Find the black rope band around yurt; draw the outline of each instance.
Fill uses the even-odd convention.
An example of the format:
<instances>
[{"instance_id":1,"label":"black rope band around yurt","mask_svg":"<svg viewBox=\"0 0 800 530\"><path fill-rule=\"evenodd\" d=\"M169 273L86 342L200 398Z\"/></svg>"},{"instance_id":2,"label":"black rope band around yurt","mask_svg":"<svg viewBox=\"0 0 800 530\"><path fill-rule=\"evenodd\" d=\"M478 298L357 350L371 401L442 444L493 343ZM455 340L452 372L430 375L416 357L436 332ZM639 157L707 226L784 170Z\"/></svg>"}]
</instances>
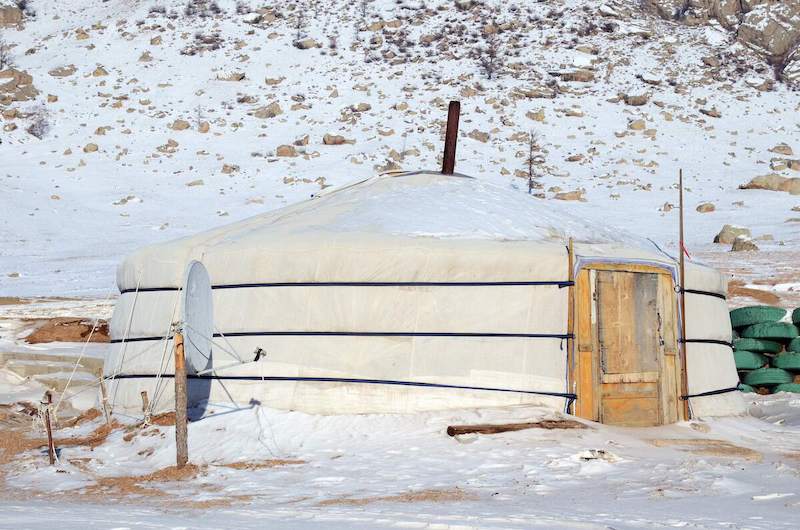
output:
<instances>
[{"instance_id":1,"label":"black rope band around yurt","mask_svg":"<svg viewBox=\"0 0 800 530\"><path fill-rule=\"evenodd\" d=\"M684 395L680 396L680 400L686 400L692 398L711 396L723 394L733 392L739 390L738 386L734 386L736 387L731 387L722 389L709 391L695 394Z\"/></svg>"},{"instance_id":2,"label":"black rope band around yurt","mask_svg":"<svg viewBox=\"0 0 800 530\"><path fill-rule=\"evenodd\" d=\"M694 289L687 289L679 288L677 292L707 296L719 298L727 301L727 296L723 294L709 291L698 290Z\"/></svg>"},{"instance_id":3,"label":"black rope band around yurt","mask_svg":"<svg viewBox=\"0 0 800 530\"><path fill-rule=\"evenodd\" d=\"M709 344L714 344L726 346L733 349L733 344L727 341L714 339L678 339L678 342L684 344L692 343Z\"/></svg>"},{"instance_id":4,"label":"black rope band around yurt","mask_svg":"<svg viewBox=\"0 0 800 530\"><path fill-rule=\"evenodd\" d=\"M531 339L548 338L561 340L574 338L574 334L553 334L519 333L441 332L371 332L341 331L258 331L256 332L244 332L214 333L213 338L223 338L269 336L341 336L350 337L354 336L373 337L452 337L475 338L518 338ZM115 344L119 343L152 341L171 340L172 336L154 336L150 337L136 337L124 339L112 339L110 343Z\"/></svg>"},{"instance_id":5,"label":"black rope band around yurt","mask_svg":"<svg viewBox=\"0 0 800 530\"><path fill-rule=\"evenodd\" d=\"M512 286L555 286L562 288L573 286L575 281L568 280L564 281L507 281L485 282L280 282L258 283L224 284L210 286L214 290L256 288L295 287L451 287L470 287L493 286L501 287ZM134 293L179 291L179 287L142 287L122 289L120 294Z\"/></svg>"},{"instance_id":6,"label":"black rope band around yurt","mask_svg":"<svg viewBox=\"0 0 800 530\"><path fill-rule=\"evenodd\" d=\"M320 377L270 376L236 376L187 374L188 379L205 380L238 381L268 381L342 383L371 384L378 384L400 386L407 386L464 390L485 391L528 394L562 398L572 401L577 399L577 394L570 393L552 392L489 387L468 386L410 381L350 378ZM121 379L174 378L174 374L163 374L159 376L155 374L119 374L109 379Z\"/></svg>"}]
</instances>

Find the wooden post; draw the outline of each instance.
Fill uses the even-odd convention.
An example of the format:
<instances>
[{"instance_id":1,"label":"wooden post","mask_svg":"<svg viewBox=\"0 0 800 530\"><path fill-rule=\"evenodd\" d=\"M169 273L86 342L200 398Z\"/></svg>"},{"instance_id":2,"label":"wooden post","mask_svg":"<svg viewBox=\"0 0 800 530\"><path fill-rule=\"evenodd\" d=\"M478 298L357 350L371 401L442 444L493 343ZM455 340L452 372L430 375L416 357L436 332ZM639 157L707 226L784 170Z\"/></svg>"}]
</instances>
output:
<instances>
[{"instance_id":1,"label":"wooden post","mask_svg":"<svg viewBox=\"0 0 800 530\"><path fill-rule=\"evenodd\" d=\"M175 354L175 360L174 358L175 370L174 378L175 384L175 414L176 436L176 466L180 468L184 467L188 461L188 415L187 376L184 348L184 341L182 333L177 332L174 334Z\"/></svg>"},{"instance_id":2,"label":"wooden post","mask_svg":"<svg viewBox=\"0 0 800 530\"><path fill-rule=\"evenodd\" d=\"M142 403L143 420L144 424L149 424L149 399L147 391L143 390L140 394L141 395Z\"/></svg>"},{"instance_id":3,"label":"wooden post","mask_svg":"<svg viewBox=\"0 0 800 530\"><path fill-rule=\"evenodd\" d=\"M446 129L445 144L443 159L442 174L447 175L452 175L454 171L460 111L460 102L452 100L449 104Z\"/></svg>"},{"instance_id":4,"label":"wooden post","mask_svg":"<svg viewBox=\"0 0 800 530\"><path fill-rule=\"evenodd\" d=\"M568 280L571 282L568 288L568 307L567 332L570 336L567 341L568 376L569 388L568 392L575 393L576 389L575 380L575 341L573 337L574 333L574 303L575 297L574 274L573 270L574 266L574 252L573 239L570 237L568 241ZM567 412L574 414L575 408L575 404L573 400Z\"/></svg>"},{"instance_id":5,"label":"wooden post","mask_svg":"<svg viewBox=\"0 0 800 530\"><path fill-rule=\"evenodd\" d=\"M681 396L688 396L687 357L686 330L686 323L685 286L686 282L685 277L685 254L684 231L684 206L682 169L679 169L679 251L680 255L679 262L680 303L681 323L681 337L680 360ZM683 419L688 421L690 412L688 399L682 399L683 407Z\"/></svg>"},{"instance_id":6,"label":"wooden post","mask_svg":"<svg viewBox=\"0 0 800 530\"><path fill-rule=\"evenodd\" d=\"M56 452L52 434L50 411L50 406L52 403L52 393L48 389L45 393L41 402L44 407L44 417L43 419L46 431L48 443L48 453L50 465L54 465L56 461Z\"/></svg>"},{"instance_id":7,"label":"wooden post","mask_svg":"<svg viewBox=\"0 0 800 530\"><path fill-rule=\"evenodd\" d=\"M101 376L100 382L101 404L103 411L106 424L109 426L111 425L110 412L108 404L108 400L107 391L104 381Z\"/></svg>"}]
</instances>

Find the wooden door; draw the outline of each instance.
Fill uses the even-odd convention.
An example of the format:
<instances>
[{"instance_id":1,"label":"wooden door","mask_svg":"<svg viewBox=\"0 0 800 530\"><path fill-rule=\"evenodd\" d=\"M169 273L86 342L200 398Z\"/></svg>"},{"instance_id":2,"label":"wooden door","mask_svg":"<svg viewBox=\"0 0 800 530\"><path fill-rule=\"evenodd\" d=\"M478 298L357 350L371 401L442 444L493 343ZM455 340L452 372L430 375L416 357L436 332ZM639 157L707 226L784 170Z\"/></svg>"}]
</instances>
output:
<instances>
[{"instance_id":1,"label":"wooden door","mask_svg":"<svg viewBox=\"0 0 800 530\"><path fill-rule=\"evenodd\" d=\"M595 297L596 303L596 336L599 359L600 421L604 423L631 426L650 426L664 423L661 390L661 377L663 352L662 325L663 319L659 306L659 274L603 270L596 271Z\"/></svg>"}]
</instances>

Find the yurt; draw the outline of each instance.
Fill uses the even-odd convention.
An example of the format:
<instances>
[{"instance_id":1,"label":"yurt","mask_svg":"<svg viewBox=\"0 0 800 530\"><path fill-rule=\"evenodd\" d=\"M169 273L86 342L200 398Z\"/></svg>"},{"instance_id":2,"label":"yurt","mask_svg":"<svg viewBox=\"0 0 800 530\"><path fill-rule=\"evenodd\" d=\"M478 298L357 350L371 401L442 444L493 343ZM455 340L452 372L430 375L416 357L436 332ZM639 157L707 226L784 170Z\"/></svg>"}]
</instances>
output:
<instances>
[{"instance_id":1,"label":"yurt","mask_svg":"<svg viewBox=\"0 0 800 530\"><path fill-rule=\"evenodd\" d=\"M652 242L569 215L564 205L534 198L523 191L458 174L412 172L381 175L322 193L306 201L196 235L142 249L125 259L118 270L119 297L111 323L113 350L105 365L109 399L115 413L140 414L144 390L155 413L173 408L173 336L182 333L189 372L189 401L197 412L209 405L239 407L254 404L318 414L399 413L460 408L539 405L609 424L640 426L665 424L693 417L744 413L731 347L725 277L713 269L688 262L681 290L678 262Z\"/></svg>"}]
</instances>

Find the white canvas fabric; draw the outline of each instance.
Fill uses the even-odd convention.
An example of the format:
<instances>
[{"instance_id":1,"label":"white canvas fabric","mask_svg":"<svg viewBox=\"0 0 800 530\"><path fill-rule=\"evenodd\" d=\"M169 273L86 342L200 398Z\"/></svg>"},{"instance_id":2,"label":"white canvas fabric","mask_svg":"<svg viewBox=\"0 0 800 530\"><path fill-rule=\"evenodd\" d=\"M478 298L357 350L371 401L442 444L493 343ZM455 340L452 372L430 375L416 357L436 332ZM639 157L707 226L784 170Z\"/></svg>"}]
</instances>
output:
<instances>
[{"instance_id":1,"label":"white canvas fabric","mask_svg":"<svg viewBox=\"0 0 800 530\"><path fill-rule=\"evenodd\" d=\"M211 281L215 336L211 364L225 380L189 382L198 398L245 403L255 400L274 407L318 413L408 412L432 409L536 403L564 410L567 398L545 394L571 394L566 387L568 289L556 283L569 280L567 240L574 237L578 267L582 261L643 262L675 271L675 262L650 243L614 229L598 228L549 203L468 177L425 173L378 176L322 195L305 202L173 242L143 248L124 261L118 271L119 300L111 324L111 337L117 342L106 365L105 375L124 374L112 382L114 406L137 411L141 405L140 391L147 389L160 410L170 409L171 392L164 392L165 381L143 376L172 373L171 344L157 338L170 335L169 324L181 317L181 288L187 266L195 260L205 266ZM690 345L689 393L729 387L733 360L704 345ZM716 297L687 297L687 332L731 339L725 301ZM692 265L687 281L723 295L726 281L714 270ZM691 403L704 414L731 414L743 412L734 398L724 399L694 398ZM543 282L539 285L481 285L499 282ZM258 362L251 362L259 348L264 354Z\"/></svg>"}]
</instances>

